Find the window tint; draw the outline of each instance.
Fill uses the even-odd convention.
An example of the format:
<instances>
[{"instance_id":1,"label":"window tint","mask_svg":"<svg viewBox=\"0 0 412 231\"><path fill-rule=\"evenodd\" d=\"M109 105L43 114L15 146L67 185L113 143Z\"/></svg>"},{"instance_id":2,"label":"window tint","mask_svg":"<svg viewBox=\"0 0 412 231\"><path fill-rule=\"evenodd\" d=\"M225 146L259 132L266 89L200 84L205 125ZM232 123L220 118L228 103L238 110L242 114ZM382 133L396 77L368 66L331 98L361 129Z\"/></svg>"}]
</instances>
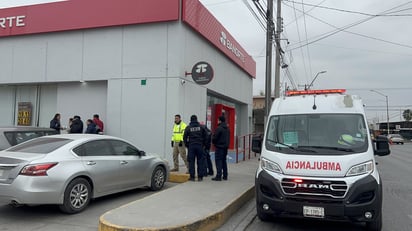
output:
<instances>
[{"instance_id":1,"label":"window tint","mask_svg":"<svg viewBox=\"0 0 412 231\"><path fill-rule=\"evenodd\" d=\"M92 141L85 143L74 149L73 150L77 155L82 156L108 156L113 155L113 152L110 145L107 141L108 140L94 140L96 141Z\"/></svg>"},{"instance_id":2,"label":"window tint","mask_svg":"<svg viewBox=\"0 0 412 231\"><path fill-rule=\"evenodd\" d=\"M39 153L44 154L49 153L55 150L72 141L71 139L57 138L40 138L38 139L33 139L28 141L28 142L9 148L8 151L15 152L20 152Z\"/></svg>"},{"instance_id":3,"label":"window tint","mask_svg":"<svg viewBox=\"0 0 412 231\"><path fill-rule=\"evenodd\" d=\"M111 144L114 150L114 154L117 155L136 155L139 153L138 149L131 145L125 142L118 140L110 140L110 144Z\"/></svg>"}]
</instances>

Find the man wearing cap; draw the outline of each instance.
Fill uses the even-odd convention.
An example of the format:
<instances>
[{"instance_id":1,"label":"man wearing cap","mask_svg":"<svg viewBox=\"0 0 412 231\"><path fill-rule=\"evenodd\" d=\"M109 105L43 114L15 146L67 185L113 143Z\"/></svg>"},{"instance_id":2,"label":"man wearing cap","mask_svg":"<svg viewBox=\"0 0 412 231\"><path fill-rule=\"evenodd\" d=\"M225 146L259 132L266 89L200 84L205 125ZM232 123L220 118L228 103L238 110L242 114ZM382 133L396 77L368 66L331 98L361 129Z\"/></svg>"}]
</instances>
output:
<instances>
[{"instance_id":1,"label":"man wearing cap","mask_svg":"<svg viewBox=\"0 0 412 231\"><path fill-rule=\"evenodd\" d=\"M228 179L227 160L227 156L230 139L230 131L225 121L225 117L226 116L222 115L218 118L218 123L219 123L214 134L213 135L212 142L215 146L215 158L216 172L217 170L216 176L211 180L217 181L226 180Z\"/></svg>"},{"instance_id":2,"label":"man wearing cap","mask_svg":"<svg viewBox=\"0 0 412 231\"><path fill-rule=\"evenodd\" d=\"M190 176L189 181L195 181L195 160L197 160L197 171L198 181L202 181L204 172L204 152L203 148L206 142L206 137L207 135L205 129L201 126L197 119L197 115L192 115L190 119L190 123L185 130L183 139L185 144L188 148L188 154L189 172Z\"/></svg>"}]
</instances>

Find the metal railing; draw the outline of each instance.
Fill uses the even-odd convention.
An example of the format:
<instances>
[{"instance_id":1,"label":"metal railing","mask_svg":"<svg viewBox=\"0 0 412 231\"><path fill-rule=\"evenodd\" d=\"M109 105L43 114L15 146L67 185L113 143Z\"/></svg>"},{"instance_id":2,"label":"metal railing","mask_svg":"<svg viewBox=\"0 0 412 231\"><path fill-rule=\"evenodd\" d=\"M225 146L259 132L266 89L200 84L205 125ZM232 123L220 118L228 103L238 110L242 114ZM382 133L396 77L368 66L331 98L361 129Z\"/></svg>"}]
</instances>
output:
<instances>
[{"instance_id":1,"label":"metal railing","mask_svg":"<svg viewBox=\"0 0 412 231\"><path fill-rule=\"evenodd\" d=\"M248 135L236 136L235 144L236 158L236 163L240 162L239 161L239 155L244 155L240 158L244 161L246 160L246 155L248 159L251 159L252 147L252 137L256 134L246 134ZM256 153L254 153L254 157L256 157Z\"/></svg>"}]
</instances>

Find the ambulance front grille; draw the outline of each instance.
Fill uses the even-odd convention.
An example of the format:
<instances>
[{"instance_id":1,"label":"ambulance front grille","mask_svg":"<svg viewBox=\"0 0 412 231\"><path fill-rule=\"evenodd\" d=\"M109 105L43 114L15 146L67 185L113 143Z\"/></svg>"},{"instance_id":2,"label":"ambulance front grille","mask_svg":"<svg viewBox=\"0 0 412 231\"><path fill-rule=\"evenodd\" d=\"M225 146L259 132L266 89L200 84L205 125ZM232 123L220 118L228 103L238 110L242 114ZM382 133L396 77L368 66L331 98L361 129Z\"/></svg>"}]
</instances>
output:
<instances>
[{"instance_id":1,"label":"ambulance front grille","mask_svg":"<svg viewBox=\"0 0 412 231\"><path fill-rule=\"evenodd\" d=\"M326 196L334 198L342 198L345 196L348 189L347 183L343 181L323 180L319 180L297 179L292 179L286 178L282 180L281 184L283 192L288 195L307 195L322 196Z\"/></svg>"}]
</instances>

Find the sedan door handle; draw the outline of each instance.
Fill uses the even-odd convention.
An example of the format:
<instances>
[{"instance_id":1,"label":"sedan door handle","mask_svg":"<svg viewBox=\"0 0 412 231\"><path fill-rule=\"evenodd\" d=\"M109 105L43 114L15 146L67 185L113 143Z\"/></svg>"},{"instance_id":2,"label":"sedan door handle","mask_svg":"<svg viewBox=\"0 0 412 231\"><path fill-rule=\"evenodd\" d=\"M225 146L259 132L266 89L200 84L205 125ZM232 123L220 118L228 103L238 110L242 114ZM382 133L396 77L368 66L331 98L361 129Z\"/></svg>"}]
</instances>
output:
<instances>
[{"instance_id":1,"label":"sedan door handle","mask_svg":"<svg viewBox=\"0 0 412 231\"><path fill-rule=\"evenodd\" d=\"M96 165L96 162L94 161L89 161L88 160L87 165Z\"/></svg>"},{"instance_id":2,"label":"sedan door handle","mask_svg":"<svg viewBox=\"0 0 412 231\"><path fill-rule=\"evenodd\" d=\"M123 165L124 165L129 163L126 161L121 161L120 163Z\"/></svg>"}]
</instances>

